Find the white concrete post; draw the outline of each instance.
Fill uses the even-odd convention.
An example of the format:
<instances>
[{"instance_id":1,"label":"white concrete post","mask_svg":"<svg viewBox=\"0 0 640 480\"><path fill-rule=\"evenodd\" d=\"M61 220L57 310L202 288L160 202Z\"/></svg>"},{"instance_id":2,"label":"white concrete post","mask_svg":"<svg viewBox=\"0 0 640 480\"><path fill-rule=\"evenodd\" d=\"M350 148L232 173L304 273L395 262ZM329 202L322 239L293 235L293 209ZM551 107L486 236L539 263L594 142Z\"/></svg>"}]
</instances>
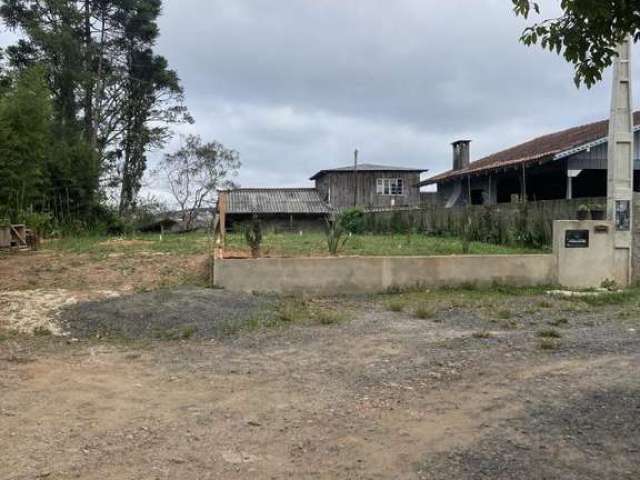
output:
<instances>
[{"instance_id":1,"label":"white concrete post","mask_svg":"<svg viewBox=\"0 0 640 480\"><path fill-rule=\"evenodd\" d=\"M613 222L615 230L615 255L618 264L623 265L627 263L630 277L631 271L631 247L632 241L631 232L633 188L633 119L632 96L631 41L630 36L618 48L618 56L614 63L612 97L608 147L608 170L607 211L609 220Z\"/></svg>"}]
</instances>

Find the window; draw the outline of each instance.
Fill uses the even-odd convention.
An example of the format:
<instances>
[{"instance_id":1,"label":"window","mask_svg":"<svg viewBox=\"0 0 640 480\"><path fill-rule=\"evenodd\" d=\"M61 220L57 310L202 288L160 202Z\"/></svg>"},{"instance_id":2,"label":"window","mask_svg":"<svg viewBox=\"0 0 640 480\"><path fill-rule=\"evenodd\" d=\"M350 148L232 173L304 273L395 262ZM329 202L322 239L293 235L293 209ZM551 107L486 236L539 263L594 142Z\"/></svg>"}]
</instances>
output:
<instances>
[{"instance_id":1,"label":"window","mask_svg":"<svg viewBox=\"0 0 640 480\"><path fill-rule=\"evenodd\" d=\"M380 195L396 196L400 196L404 195L403 180L401 179L385 179L381 178L377 180L377 193Z\"/></svg>"}]
</instances>

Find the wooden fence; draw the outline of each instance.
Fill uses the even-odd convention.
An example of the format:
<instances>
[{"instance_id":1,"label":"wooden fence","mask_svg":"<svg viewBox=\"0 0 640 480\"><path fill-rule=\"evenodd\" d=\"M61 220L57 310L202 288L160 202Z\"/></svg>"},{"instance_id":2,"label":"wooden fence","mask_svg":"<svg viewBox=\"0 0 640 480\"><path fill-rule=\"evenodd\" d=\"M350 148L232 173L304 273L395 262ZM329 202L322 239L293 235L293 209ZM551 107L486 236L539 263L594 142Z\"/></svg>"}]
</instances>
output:
<instances>
[{"instance_id":1,"label":"wooden fence","mask_svg":"<svg viewBox=\"0 0 640 480\"><path fill-rule=\"evenodd\" d=\"M365 217L365 229L371 233L396 233L419 232L437 235L462 237L470 241L479 241L500 244L524 244L541 247L549 247L552 242L554 220L568 220L575 219L578 208L582 205L605 207L606 198L583 198L571 200L559 200L504 204L447 209L437 205L425 205L420 208L366 212Z\"/></svg>"}]
</instances>

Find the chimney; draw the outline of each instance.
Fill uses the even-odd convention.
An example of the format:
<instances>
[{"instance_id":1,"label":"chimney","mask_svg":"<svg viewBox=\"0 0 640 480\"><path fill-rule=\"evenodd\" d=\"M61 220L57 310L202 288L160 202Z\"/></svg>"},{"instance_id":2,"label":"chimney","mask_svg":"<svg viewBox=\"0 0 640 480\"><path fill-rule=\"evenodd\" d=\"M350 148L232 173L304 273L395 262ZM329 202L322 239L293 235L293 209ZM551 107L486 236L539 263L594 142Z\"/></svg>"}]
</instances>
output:
<instances>
[{"instance_id":1,"label":"chimney","mask_svg":"<svg viewBox=\"0 0 640 480\"><path fill-rule=\"evenodd\" d=\"M470 161L470 146L471 140L459 140L452 143L453 149L453 170L455 171L460 170L465 168L469 165Z\"/></svg>"}]
</instances>

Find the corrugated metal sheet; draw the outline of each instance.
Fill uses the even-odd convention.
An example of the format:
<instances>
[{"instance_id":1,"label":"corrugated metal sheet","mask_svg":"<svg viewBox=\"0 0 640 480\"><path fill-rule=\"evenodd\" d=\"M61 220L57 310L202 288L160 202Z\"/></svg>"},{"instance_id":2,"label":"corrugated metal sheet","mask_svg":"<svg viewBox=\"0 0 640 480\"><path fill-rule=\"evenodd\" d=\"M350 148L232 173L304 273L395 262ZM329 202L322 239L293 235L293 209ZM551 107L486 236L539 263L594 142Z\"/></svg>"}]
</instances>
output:
<instances>
[{"instance_id":1,"label":"corrugated metal sheet","mask_svg":"<svg viewBox=\"0 0 640 480\"><path fill-rule=\"evenodd\" d=\"M227 191L226 214L328 214L331 210L327 203L323 202L315 189L238 189Z\"/></svg>"}]
</instances>

